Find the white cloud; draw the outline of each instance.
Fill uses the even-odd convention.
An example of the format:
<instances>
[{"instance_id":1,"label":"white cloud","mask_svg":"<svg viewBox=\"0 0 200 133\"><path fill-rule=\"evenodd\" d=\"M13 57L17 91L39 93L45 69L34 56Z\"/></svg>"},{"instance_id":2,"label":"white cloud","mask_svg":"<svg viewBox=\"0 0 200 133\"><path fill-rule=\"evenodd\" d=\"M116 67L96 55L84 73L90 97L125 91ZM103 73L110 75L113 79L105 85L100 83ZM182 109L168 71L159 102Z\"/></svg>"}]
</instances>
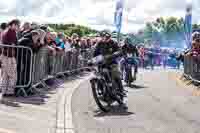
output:
<instances>
[{"instance_id":1,"label":"white cloud","mask_svg":"<svg viewBox=\"0 0 200 133\"><path fill-rule=\"evenodd\" d=\"M86 25L98 29L105 29L103 28L114 30L113 19L114 21L114 15L116 0L0 0L0 20L7 20L12 16L25 16L24 20L39 21L44 23L47 22L54 22L73 23ZM144 26L147 21L151 21L157 17L163 16L165 17L169 16L184 17L185 14L186 0L125 0L125 6L123 20L123 25L122 32L128 32L135 31ZM199 0L193 0L194 8L193 13L194 23L200 22L200 4Z\"/></svg>"}]
</instances>

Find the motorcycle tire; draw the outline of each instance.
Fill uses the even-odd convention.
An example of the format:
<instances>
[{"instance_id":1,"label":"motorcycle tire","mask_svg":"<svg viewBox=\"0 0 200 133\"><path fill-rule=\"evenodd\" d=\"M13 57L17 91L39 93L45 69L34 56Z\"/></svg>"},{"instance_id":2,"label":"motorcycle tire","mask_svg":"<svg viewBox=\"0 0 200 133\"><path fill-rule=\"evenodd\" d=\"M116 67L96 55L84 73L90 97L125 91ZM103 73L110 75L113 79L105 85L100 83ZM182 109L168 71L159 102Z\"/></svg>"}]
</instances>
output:
<instances>
[{"instance_id":1,"label":"motorcycle tire","mask_svg":"<svg viewBox=\"0 0 200 133\"><path fill-rule=\"evenodd\" d=\"M109 105L106 105L106 106L102 104L100 99L98 97L97 91L98 87L97 89L99 83L98 80L91 80L91 86L94 99L97 105L100 109L101 110L104 112L109 112L110 110Z\"/></svg>"}]
</instances>

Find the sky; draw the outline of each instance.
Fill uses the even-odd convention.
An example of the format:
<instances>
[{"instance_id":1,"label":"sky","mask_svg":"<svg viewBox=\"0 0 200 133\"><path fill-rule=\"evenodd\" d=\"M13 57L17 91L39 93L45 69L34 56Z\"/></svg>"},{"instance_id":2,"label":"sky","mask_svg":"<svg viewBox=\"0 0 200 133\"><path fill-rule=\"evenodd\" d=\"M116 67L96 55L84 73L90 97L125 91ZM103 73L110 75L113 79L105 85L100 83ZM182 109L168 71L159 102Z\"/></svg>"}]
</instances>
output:
<instances>
[{"instance_id":1,"label":"sky","mask_svg":"<svg viewBox=\"0 0 200 133\"><path fill-rule=\"evenodd\" d=\"M100 30L106 29L115 30L115 28L113 24L116 0L0 0L0 22L9 20L13 18L17 17L25 21L32 21L42 23L73 23L88 26L95 29ZM161 16L166 17L172 16L179 17L185 17L185 9L188 2L185 0L125 0L124 8L122 32L134 32L143 27L147 21L152 21L156 18ZM193 23L200 23L200 0L192 0L193 8Z\"/></svg>"}]
</instances>

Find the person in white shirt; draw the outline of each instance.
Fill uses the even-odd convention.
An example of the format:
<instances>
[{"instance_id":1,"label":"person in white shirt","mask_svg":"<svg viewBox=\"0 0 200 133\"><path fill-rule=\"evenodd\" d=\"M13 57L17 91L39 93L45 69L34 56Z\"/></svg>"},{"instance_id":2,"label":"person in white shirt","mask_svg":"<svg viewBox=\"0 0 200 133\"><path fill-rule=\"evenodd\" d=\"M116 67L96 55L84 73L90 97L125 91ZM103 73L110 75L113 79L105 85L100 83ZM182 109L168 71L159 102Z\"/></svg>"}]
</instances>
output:
<instances>
[{"instance_id":1,"label":"person in white shirt","mask_svg":"<svg viewBox=\"0 0 200 133\"><path fill-rule=\"evenodd\" d=\"M71 50L71 48L72 40L68 37L66 37L65 44L65 50L66 52L70 50Z\"/></svg>"}]
</instances>

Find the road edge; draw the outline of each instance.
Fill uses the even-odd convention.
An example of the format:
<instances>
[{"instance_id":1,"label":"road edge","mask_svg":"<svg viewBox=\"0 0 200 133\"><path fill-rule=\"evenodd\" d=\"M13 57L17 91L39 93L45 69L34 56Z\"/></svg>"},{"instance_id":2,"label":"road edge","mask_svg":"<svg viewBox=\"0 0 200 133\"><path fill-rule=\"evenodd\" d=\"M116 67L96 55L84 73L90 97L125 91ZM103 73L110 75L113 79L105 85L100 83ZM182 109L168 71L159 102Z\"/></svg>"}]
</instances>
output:
<instances>
[{"instance_id":1,"label":"road edge","mask_svg":"<svg viewBox=\"0 0 200 133\"><path fill-rule=\"evenodd\" d=\"M92 74L90 74L87 76L82 80L72 89L71 88L71 92L67 95L69 96L66 96L65 103L66 101L65 109L67 112L65 114L65 130L69 130L67 132L73 133L77 132L75 130L73 119L72 108L72 99L76 90L80 88L81 84L85 82L86 81L87 81L91 78Z\"/></svg>"}]
</instances>

